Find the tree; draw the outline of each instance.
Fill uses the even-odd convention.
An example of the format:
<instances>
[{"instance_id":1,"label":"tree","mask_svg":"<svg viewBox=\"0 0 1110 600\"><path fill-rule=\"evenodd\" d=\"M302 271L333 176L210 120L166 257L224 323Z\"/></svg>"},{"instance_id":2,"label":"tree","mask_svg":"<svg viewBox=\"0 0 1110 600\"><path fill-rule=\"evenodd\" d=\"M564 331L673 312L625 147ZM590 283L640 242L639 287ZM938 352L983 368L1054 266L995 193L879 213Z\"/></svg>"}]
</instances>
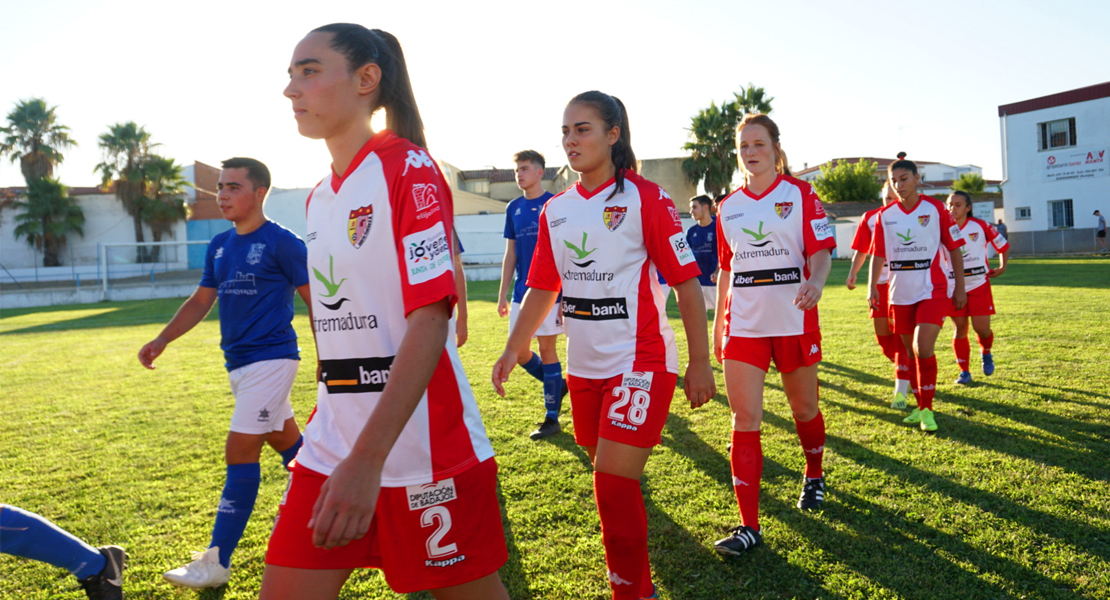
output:
<instances>
[{"instance_id":1,"label":"tree","mask_svg":"<svg viewBox=\"0 0 1110 600\"><path fill-rule=\"evenodd\" d=\"M838 160L834 166L825 165L821 166L821 175L811 182L823 202L868 201L875 201L881 193L883 182L875 177L877 163L864 159L852 164L845 160Z\"/></svg>"},{"instance_id":2,"label":"tree","mask_svg":"<svg viewBox=\"0 0 1110 600\"><path fill-rule=\"evenodd\" d=\"M691 120L690 139L682 148L692 153L682 162L682 170L687 180L696 186L701 181L705 192L712 197L730 189L733 176L738 167L736 149L736 127L747 114L768 113L772 111L771 102L773 98L767 97L764 89L749 83L747 87L741 87L741 93L734 93L732 101L725 101L719 106L713 101L708 108L700 110Z\"/></svg>"},{"instance_id":3,"label":"tree","mask_svg":"<svg viewBox=\"0 0 1110 600\"><path fill-rule=\"evenodd\" d=\"M140 168L145 187L140 214L142 219L151 229L153 241L160 242L163 235L172 231L173 224L186 218L187 214L184 198L184 187L190 184L183 178L183 168L172 159L156 155L149 155ZM154 246L149 253L150 263L159 261L160 247Z\"/></svg>"},{"instance_id":4,"label":"tree","mask_svg":"<svg viewBox=\"0 0 1110 600\"><path fill-rule=\"evenodd\" d=\"M154 145L151 141L151 135L133 122L110 125L109 131L99 137L99 145L103 153L103 161L97 165L95 170L101 173L103 187L114 182L116 196L133 220L136 242L144 242L142 211L146 186L142 174L142 167ZM140 245L137 252L137 262L146 262L147 254Z\"/></svg>"},{"instance_id":5,"label":"tree","mask_svg":"<svg viewBox=\"0 0 1110 600\"><path fill-rule=\"evenodd\" d=\"M985 193L986 185L984 178L977 173L969 172L961 175L958 179L953 182L953 190L963 191L971 195Z\"/></svg>"},{"instance_id":6,"label":"tree","mask_svg":"<svg viewBox=\"0 0 1110 600\"><path fill-rule=\"evenodd\" d=\"M30 245L43 251L43 267L60 266L60 255L67 242L68 233L75 232L82 236L85 219L82 210L74 198L69 196L67 188L54 177L41 177L30 182L25 201L16 201L13 206L24 211L16 215L15 219L18 224L13 231L16 239L25 237Z\"/></svg>"},{"instance_id":7,"label":"tree","mask_svg":"<svg viewBox=\"0 0 1110 600\"><path fill-rule=\"evenodd\" d=\"M69 127L57 123L55 111L57 107L49 107L44 99L33 98L17 102L15 107L7 116L8 126L0 129L5 136L4 140L0 144L0 155L8 155L12 162L19 161L23 176L28 186L35 180L52 176L55 165L59 164L64 160L61 150L77 145L68 135Z\"/></svg>"}]
</instances>

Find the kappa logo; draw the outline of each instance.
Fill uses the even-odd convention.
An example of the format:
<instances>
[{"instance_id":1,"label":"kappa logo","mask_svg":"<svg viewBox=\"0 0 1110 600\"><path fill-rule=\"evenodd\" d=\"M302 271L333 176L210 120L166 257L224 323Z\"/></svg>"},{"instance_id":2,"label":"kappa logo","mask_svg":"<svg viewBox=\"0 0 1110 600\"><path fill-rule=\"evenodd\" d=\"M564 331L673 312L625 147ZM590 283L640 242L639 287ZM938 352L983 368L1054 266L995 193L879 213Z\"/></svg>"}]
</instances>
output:
<instances>
[{"instance_id":1,"label":"kappa logo","mask_svg":"<svg viewBox=\"0 0 1110 600\"><path fill-rule=\"evenodd\" d=\"M750 484L742 480L735 476L733 476L733 483L734 487L743 486L749 486L750 488Z\"/></svg>"},{"instance_id":2,"label":"kappa logo","mask_svg":"<svg viewBox=\"0 0 1110 600\"><path fill-rule=\"evenodd\" d=\"M659 187L659 195L660 193L659 199L661 200L665 198L667 199L671 199L671 196L661 187Z\"/></svg>"},{"instance_id":3,"label":"kappa logo","mask_svg":"<svg viewBox=\"0 0 1110 600\"><path fill-rule=\"evenodd\" d=\"M409 168L414 168L418 169L426 167L431 167L435 171L435 163L424 150L409 150L405 160L406 166L402 174L403 175L407 174Z\"/></svg>"},{"instance_id":4,"label":"kappa logo","mask_svg":"<svg viewBox=\"0 0 1110 600\"><path fill-rule=\"evenodd\" d=\"M350 211L348 221L348 238L350 242L355 249L359 249L363 244L367 238L371 228L373 220L373 205L367 205Z\"/></svg>"},{"instance_id":5,"label":"kappa logo","mask_svg":"<svg viewBox=\"0 0 1110 600\"><path fill-rule=\"evenodd\" d=\"M759 224L758 231L754 231L741 227L742 231L753 238L747 243L754 247L763 247L772 242L772 240L763 241L774 232L768 232L764 233L763 230L764 223L760 220Z\"/></svg>"},{"instance_id":6,"label":"kappa logo","mask_svg":"<svg viewBox=\"0 0 1110 600\"><path fill-rule=\"evenodd\" d=\"M813 344L810 349L809 354L813 355L817 354L820 350L818 346L819 345Z\"/></svg>"},{"instance_id":7,"label":"kappa logo","mask_svg":"<svg viewBox=\"0 0 1110 600\"><path fill-rule=\"evenodd\" d=\"M775 203L774 207L776 213L781 219L785 220L792 212L793 206L793 202L781 202L779 203Z\"/></svg>"},{"instance_id":8,"label":"kappa logo","mask_svg":"<svg viewBox=\"0 0 1110 600\"><path fill-rule=\"evenodd\" d=\"M735 214L727 215L724 220L727 222L733 220L737 218L742 218L744 215L744 213L737 213Z\"/></svg>"},{"instance_id":9,"label":"kappa logo","mask_svg":"<svg viewBox=\"0 0 1110 600\"><path fill-rule=\"evenodd\" d=\"M927 226L930 220L931 215L919 215L918 220L919 224L923 227Z\"/></svg>"},{"instance_id":10,"label":"kappa logo","mask_svg":"<svg viewBox=\"0 0 1110 600\"><path fill-rule=\"evenodd\" d=\"M255 243L251 244L249 252L246 258L246 262L251 265L258 264L261 260L265 245L264 243Z\"/></svg>"},{"instance_id":11,"label":"kappa logo","mask_svg":"<svg viewBox=\"0 0 1110 600\"><path fill-rule=\"evenodd\" d=\"M413 184L412 193L417 211L423 211L438 204L438 200L436 195L437 189L436 184L426 183Z\"/></svg>"},{"instance_id":12,"label":"kappa logo","mask_svg":"<svg viewBox=\"0 0 1110 600\"><path fill-rule=\"evenodd\" d=\"M583 260L593 253L597 248L586 251L587 237L587 232L583 232L582 238L581 247L577 246L566 240L564 240L564 244L573 252L578 260ZM581 268L586 268L596 262L595 260L590 260L583 262L578 262L574 260L571 260L572 263Z\"/></svg>"},{"instance_id":13,"label":"kappa logo","mask_svg":"<svg viewBox=\"0 0 1110 600\"><path fill-rule=\"evenodd\" d=\"M825 447L824 445L821 446L816 448L806 449L805 452L810 454L814 454L814 455L822 453Z\"/></svg>"},{"instance_id":14,"label":"kappa logo","mask_svg":"<svg viewBox=\"0 0 1110 600\"><path fill-rule=\"evenodd\" d=\"M630 585L633 583L631 581L625 580L616 573L609 571L608 574L608 580L612 583L616 585Z\"/></svg>"},{"instance_id":15,"label":"kappa logo","mask_svg":"<svg viewBox=\"0 0 1110 600\"><path fill-rule=\"evenodd\" d=\"M564 218L559 218L549 222L549 228L553 229L558 227L567 222L567 220L564 216Z\"/></svg>"},{"instance_id":16,"label":"kappa logo","mask_svg":"<svg viewBox=\"0 0 1110 600\"><path fill-rule=\"evenodd\" d=\"M222 258L224 252L224 248L220 246L216 251L214 255L214 259L218 259Z\"/></svg>"},{"instance_id":17,"label":"kappa logo","mask_svg":"<svg viewBox=\"0 0 1110 600\"><path fill-rule=\"evenodd\" d=\"M627 213L627 207L610 206L603 209L603 222L609 231L615 231L625 220Z\"/></svg>"},{"instance_id":18,"label":"kappa logo","mask_svg":"<svg viewBox=\"0 0 1110 600\"><path fill-rule=\"evenodd\" d=\"M313 271L315 276L323 285L327 293L320 295L326 298L330 298L335 296L347 278L344 278L337 283L335 282L334 273L334 257L329 254L329 273L326 278L320 271L313 267ZM331 305L320 300L321 304L330 310L337 310L349 299L345 298L341 298Z\"/></svg>"}]
</instances>

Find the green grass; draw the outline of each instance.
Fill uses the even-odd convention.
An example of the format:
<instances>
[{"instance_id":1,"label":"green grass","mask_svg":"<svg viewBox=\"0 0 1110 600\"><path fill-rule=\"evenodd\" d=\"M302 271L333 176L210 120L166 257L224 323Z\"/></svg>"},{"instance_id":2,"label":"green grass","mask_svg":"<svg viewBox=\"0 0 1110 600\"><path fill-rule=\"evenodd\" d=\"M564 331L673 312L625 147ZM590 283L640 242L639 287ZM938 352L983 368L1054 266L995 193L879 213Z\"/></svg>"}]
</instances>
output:
<instances>
[{"instance_id":1,"label":"green grass","mask_svg":"<svg viewBox=\"0 0 1110 600\"><path fill-rule=\"evenodd\" d=\"M950 384L957 373L945 332L939 345L938 433L930 436L900 423L902 414L888 408L891 369L874 342L865 309L865 291L843 288L848 263L837 260L821 307L825 360L821 365L822 403L829 434L825 457L829 494L824 512L804 515L795 509L803 460L777 376L768 377L763 442L766 455L761 499L765 546L738 560L721 560L711 546L737 519L727 457L729 414L723 392L714 401L694 412L677 396L664 435L643 477L654 575L663 598L1110 598L1110 413L1108 339L1110 332L1110 265L1099 259L1016 260L995 288L997 373L966 388ZM122 543L132 556L126 580L128 598L195 598L199 594L170 587L159 576L206 546L223 475L223 442L233 405L218 347L219 329L214 315L169 348L153 373L140 368L134 354L172 315L180 299L6 311L0 319L0 440L0 500L41 514L94 544ZM509 384L509 399L497 399L487 380L504 341L506 324L496 317L494 283L471 284L471 335L462 355L496 449L510 560L500 572L514 599L604 598L608 590L588 460L568 434L535 444L526 438L542 412L539 385L518 370ZM258 509L235 556L232 585L200 598L256 598L268 533L286 478L276 456L265 454ZM71 575L47 565L3 555L0 559L0 599L83 599ZM394 598L378 573L355 574L342 598ZM312 369L304 367L294 387L294 406L302 423L314 404ZM311 357L309 325L302 309L294 322ZM670 313L684 353L684 340L672 298Z\"/></svg>"}]
</instances>

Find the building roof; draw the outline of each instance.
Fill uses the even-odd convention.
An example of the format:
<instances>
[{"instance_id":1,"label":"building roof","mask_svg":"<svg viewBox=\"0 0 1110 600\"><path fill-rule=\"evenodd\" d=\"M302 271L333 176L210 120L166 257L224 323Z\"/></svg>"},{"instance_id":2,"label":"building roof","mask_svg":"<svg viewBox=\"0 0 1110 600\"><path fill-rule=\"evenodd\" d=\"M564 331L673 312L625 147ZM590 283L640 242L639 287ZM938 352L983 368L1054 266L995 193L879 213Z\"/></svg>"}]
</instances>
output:
<instances>
[{"instance_id":1,"label":"building roof","mask_svg":"<svg viewBox=\"0 0 1110 600\"><path fill-rule=\"evenodd\" d=\"M67 187L68 194L71 196L88 195L109 194L114 193L114 182L105 188L97 187ZM25 186L11 186L13 187L2 188L5 192L20 197L25 196L27 189Z\"/></svg>"},{"instance_id":2,"label":"building roof","mask_svg":"<svg viewBox=\"0 0 1110 600\"><path fill-rule=\"evenodd\" d=\"M898 160L897 158L858 157L850 157L846 158L836 158L816 166L804 169L793 174L796 178L816 171L820 171L820 168L825 165L833 165L839 161L845 161L850 164L854 164L864 160L866 160L877 163L877 168L884 169L890 164ZM911 158L917 165L937 164L941 164L934 161L929 161L915 160Z\"/></svg>"},{"instance_id":3,"label":"building roof","mask_svg":"<svg viewBox=\"0 0 1110 600\"><path fill-rule=\"evenodd\" d=\"M464 180L487 179L490 183L509 182L515 182L515 169L485 169L483 170L465 170L459 172L461 176ZM559 169L555 167L549 167L544 169L542 180L554 180Z\"/></svg>"},{"instance_id":4,"label":"building roof","mask_svg":"<svg viewBox=\"0 0 1110 600\"><path fill-rule=\"evenodd\" d=\"M1009 104L998 106L998 117L1018 114L1093 100L1110 97L1110 81L1085 87Z\"/></svg>"}]
</instances>

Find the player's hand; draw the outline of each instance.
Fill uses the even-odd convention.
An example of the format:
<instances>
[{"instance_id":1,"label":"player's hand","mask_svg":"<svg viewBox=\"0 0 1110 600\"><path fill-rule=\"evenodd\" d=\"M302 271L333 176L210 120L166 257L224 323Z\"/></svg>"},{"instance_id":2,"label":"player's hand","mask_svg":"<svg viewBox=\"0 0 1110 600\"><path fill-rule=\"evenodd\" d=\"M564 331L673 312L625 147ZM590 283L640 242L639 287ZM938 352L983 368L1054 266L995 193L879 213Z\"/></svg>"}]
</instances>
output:
<instances>
[{"instance_id":1,"label":"player's hand","mask_svg":"<svg viewBox=\"0 0 1110 600\"><path fill-rule=\"evenodd\" d=\"M1004 265L999 267L988 272L988 277L991 278L997 277L1001 275L1005 272L1006 268Z\"/></svg>"},{"instance_id":2,"label":"player's hand","mask_svg":"<svg viewBox=\"0 0 1110 600\"><path fill-rule=\"evenodd\" d=\"M466 343L468 336L468 327L466 319L458 318L456 321L456 331L457 347L461 347Z\"/></svg>"},{"instance_id":3,"label":"player's hand","mask_svg":"<svg viewBox=\"0 0 1110 600\"><path fill-rule=\"evenodd\" d=\"M505 396L503 384L508 381L510 372L517 366L517 354L507 349L505 351L493 366L491 378L492 383L496 391L501 397Z\"/></svg>"},{"instance_id":4,"label":"player's hand","mask_svg":"<svg viewBox=\"0 0 1110 600\"><path fill-rule=\"evenodd\" d=\"M710 276L711 282L715 285L717 282L718 278L717 271L714 271Z\"/></svg>"},{"instance_id":5,"label":"player's hand","mask_svg":"<svg viewBox=\"0 0 1110 600\"><path fill-rule=\"evenodd\" d=\"M849 275L847 279L846 278L846 283L847 289L852 290L856 289L857 275Z\"/></svg>"},{"instance_id":6,"label":"player's hand","mask_svg":"<svg viewBox=\"0 0 1110 600\"><path fill-rule=\"evenodd\" d=\"M871 309L878 310L879 306L879 300L878 291L876 286L872 285L869 289L867 300L868 304Z\"/></svg>"},{"instance_id":7,"label":"player's hand","mask_svg":"<svg viewBox=\"0 0 1110 600\"><path fill-rule=\"evenodd\" d=\"M962 309L967 303L967 297L966 290L958 289L954 291L953 302L956 310Z\"/></svg>"},{"instance_id":8,"label":"player's hand","mask_svg":"<svg viewBox=\"0 0 1110 600\"><path fill-rule=\"evenodd\" d=\"M723 333L715 329L713 335L713 352L718 364L723 364Z\"/></svg>"},{"instance_id":9,"label":"player's hand","mask_svg":"<svg viewBox=\"0 0 1110 600\"><path fill-rule=\"evenodd\" d=\"M153 370L157 367L152 362L161 355L168 344L160 337L158 337L143 346L138 354L138 358L141 364L148 369Z\"/></svg>"},{"instance_id":10,"label":"player's hand","mask_svg":"<svg viewBox=\"0 0 1110 600\"><path fill-rule=\"evenodd\" d=\"M342 460L321 487L308 527L313 529L313 544L317 547L327 549L345 545L364 536L370 528L380 490L380 468L369 467L353 457L349 456Z\"/></svg>"},{"instance_id":11,"label":"player's hand","mask_svg":"<svg viewBox=\"0 0 1110 600\"><path fill-rule=\"evenodd\" d=\"M705 404L716 395L715 380L709 360L691 361L687 366L683 379L685 393L693 410Z\"/></svg>"},{"instance_id":12,"label":"player's hand","mask_svg":"<svg viewBox=\"0 0 1110 600\"><path fill-rule=\"evenodd\" d=\"M808 310L816 307L823 293L822 289L807 282L801 285L798 294L793 303L800 310Z\"/></svg>"},{"instance_id":13,"label":"player's hand","mask_svg":"<svg viewBox=\"0 0 1110 600\"><path fill-rule=\"evenodd\" d=\"M499 300L497 308L498 315L503 318L509 315L510 310L508 302L506 298L502 296Z\"/></svg>"}]
</instances>

